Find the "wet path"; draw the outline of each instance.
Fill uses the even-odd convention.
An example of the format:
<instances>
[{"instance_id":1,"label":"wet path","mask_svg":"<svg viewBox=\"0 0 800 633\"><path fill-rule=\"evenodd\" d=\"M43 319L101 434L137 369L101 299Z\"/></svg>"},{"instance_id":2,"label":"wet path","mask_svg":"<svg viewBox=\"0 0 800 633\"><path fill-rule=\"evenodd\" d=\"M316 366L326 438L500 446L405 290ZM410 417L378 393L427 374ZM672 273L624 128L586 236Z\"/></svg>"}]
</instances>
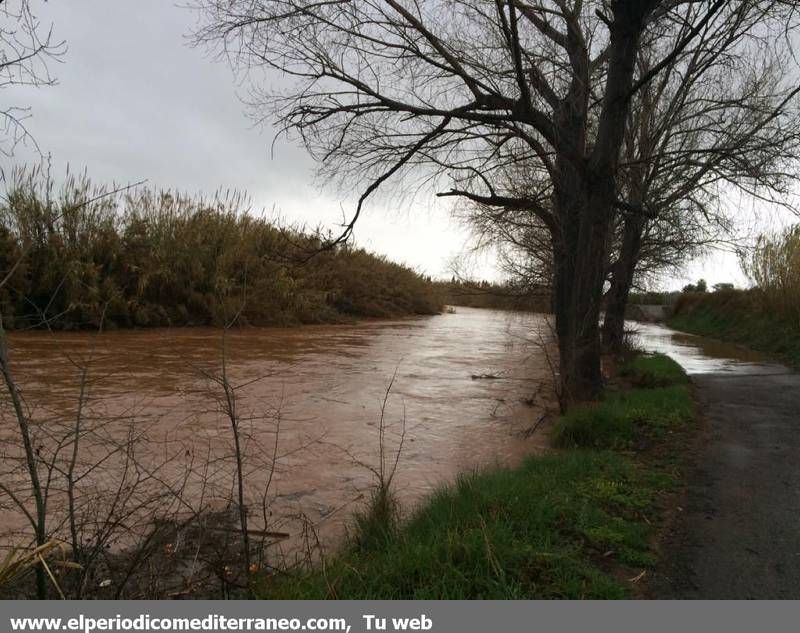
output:
<instances>
[{"instance_id":1,"label":"wet path","mask_svg":"<svg viewBox=\"0 0 800 633\"><path fill-rule=\"evenodd\" d=\"M686 506L667 545L666 568L651 585L655 597L701 599L800 598L800 421L800 374L741 348L678 333L656 326L638 325L645 348L670 354L693 376L709 427L690 479Z\"/></svg>"}]
</instances>

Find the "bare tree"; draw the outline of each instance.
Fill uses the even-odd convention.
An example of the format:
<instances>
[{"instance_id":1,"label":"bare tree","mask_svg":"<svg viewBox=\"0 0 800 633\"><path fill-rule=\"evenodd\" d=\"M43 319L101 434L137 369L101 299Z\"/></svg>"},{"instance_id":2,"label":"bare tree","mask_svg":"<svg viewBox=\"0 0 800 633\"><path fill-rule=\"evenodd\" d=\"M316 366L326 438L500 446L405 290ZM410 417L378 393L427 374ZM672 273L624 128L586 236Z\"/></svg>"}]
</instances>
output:
<instances>
[{"instance_id":1,"label":"bare tree","mask_svg":"<svg viewBox=\"0 0 800 633\"><path fill-rule=\"evenodd\" d=\"M734 192L749 200L775 202L789 207L791 185L797 178L796 158L800 147L800 112L796 71L789 42L780 38L765 42L754 33L747 56L733 46L742 29L751 30L746 20L734 24L721 42L716 33L703 33L690 56L678 58L664 68L659 78L636 94L624 143L619 179L621 204L616 224L616 244L612 254L602 340L609 349L618 350L622 344L625 306L636 275L677 266L710 244L719 244L728 238L737 208L730 208L728 200ZM660 45L655 40L641 51L638 62L644 73L652 66L653 50Z\"/></svg>"},{"instance_id":2,"label":"bare tree","mask_svg":"<svg viewBox=\"0 0 800 633\"><path fill-rule=\"evenodd\" d=\"M367 199L388 180L414 168L431 182L444 175L453 179L453 187L440 195L461 197L498 207L528 209L548 228L553 248L554 296L562 386L567 400L591 399L601 390L599 319L611 221L620 205L616 176L633 96L676 58L687 56L702 38L704 48L734 36L728 49L742 55L757 30L793 21L794 7L785 2L656 0L617 1L436 0L422 4L392 0L196 0L206 19L195 41L216 48L240 68L278 70L292 80L280 94L255 89L251 99L258 117L275 117L286 131L294 130L322 164L322 172L365 184L354 214L337 240L347 239ZM528 180L545 185L534 194L521 199L493 184L492 171L521 158L530 162ZM643 36L663 42L648 71L640 72L636 63ZM717 40L702 34L719 33Z\"/></svg>"},{"instance_id":3,"label":"bare tree","mask_svg":"<svg viewBox=\"0 0 800 633\"><path fill-rule=\"evenodd\" d=\"M731 35L722 45L697 47L689 58L677 58L664 68L657 81L642 88L634 98L624 141L618 178L619 202L611 233L603 337L606 348L617 352L623 343L625 307L635 280L677 270L688 260L712 246L731 245L733 221L738 209L728 202L734 193L745 199L777 202L789 207L790 185L797 178L796 161L800 139L800 115L790 47L782 39L752 51L749 56L732 56L725 46L735 38ZM475 203L465 215L482 242L504 245L511 253L504 256L508 272L514 279L548 283L552 277L551 250L546 229L528 209L499 208ZM522 176L528 167L518 162L508 166L504 187L521 199L530 185ZM647 72L657 41L641 49L638 62L641 72Z\"/></svg>"},{"instance_id":4,"label":"bare tree","mask_svg":"<svg viewBox=\"0 0 800 633\"><path fill-rule=\"evenodd\" d=\"M6 333L2 325L2 317L0 317L0 371L13 408L15 418L17 422L22 443L27 471L30 478L30 489L34 502L34 512L29 511L26 504L20 500L13 490L2 484L2 489L24 512L26 518L33 529L37 548L45 545L48 541L46 496L40 474L39 462L33 442L28 413L13 374L9 358ZM43 568L37 565L36 574L37 594L39 598L47 598L47 579Z\"/></svg>"},{"instance_id":5,"label":"bare tree","mask_svg":"<svg viewBox=\"0 0 800 633\"><path fill-rule=\"evenodd\" d=\"M2 0L0 4L0 89L5 91L17 86L49 86L54 84L55 80L50 73L48 63L61 57L65 51L65 42L54 39L52 28L43 26L32 10L30 0ZM29 107L12 105L6 98L4 105L0 107L0 129L4 138L0 141L0 153L9 157L19 142L30 141L38 149L35 140L29 131L25 122L30 114Z\"/></svg>"}]
</instances>

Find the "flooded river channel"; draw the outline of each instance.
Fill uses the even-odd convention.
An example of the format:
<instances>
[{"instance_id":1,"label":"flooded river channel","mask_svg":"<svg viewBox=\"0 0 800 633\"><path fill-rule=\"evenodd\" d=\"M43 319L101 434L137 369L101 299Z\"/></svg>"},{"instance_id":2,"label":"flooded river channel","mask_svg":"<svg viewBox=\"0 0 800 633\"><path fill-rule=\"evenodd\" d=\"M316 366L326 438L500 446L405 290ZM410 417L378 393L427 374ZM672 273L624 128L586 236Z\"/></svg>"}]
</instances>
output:
<instances>
[{"instance_id":1,"label":"flooded river channel","mask_svg":"<svg viewBox=\"0 0 800 633\"><path fill-rule=\"evenodd\" d=\"M414 319L293 328L248 328L229 332L224 338L224 371L234 390L248 501L255 509L268 500L267 521L290 534L299 530L298 517L313 525L325 541L334 540L369 490L380 462L382 434L385 466L391 469L400 448L395 481L402 507L407 510L438 486L453 481L459 472L497 463L513 464L546 445L545 425L537 425L552 402L551 371L542 343L549 338L549 329L540 315L462 308L453 314ZM97 469L90 465L127 438L136 443L137 476L166 485L184 507L225 502L234 490L231 425L225 414L226 399L220 380L223 370L223 337L220 330L197 328L84 333L13 333L10 338L12 363L36 431L38 447L46 461L69 434L79 409L82 369L86 368L82 418L86 433L81 450L82 484L114 491L123 477L130 482L131 474L120 474L123 450ZM4 473L10 473L19 439L10 407L4 407L2 426ZM5 526L19 526L11 511ZM71 450L58 457L64 469ZM380 425L383 398L387 400Z\"/></svg>"}]
</instances>

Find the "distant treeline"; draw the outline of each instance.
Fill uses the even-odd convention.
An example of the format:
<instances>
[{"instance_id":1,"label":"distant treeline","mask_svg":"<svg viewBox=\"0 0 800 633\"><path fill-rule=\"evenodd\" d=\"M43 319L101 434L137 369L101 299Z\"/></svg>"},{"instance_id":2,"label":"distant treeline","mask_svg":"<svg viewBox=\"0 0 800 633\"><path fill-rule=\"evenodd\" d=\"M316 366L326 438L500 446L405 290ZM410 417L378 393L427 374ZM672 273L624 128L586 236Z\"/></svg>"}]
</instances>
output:
<instances>
[{"instance_id":1,"label":"distant treeline","mask_svg":"<svg viewBox=\"0 0 800 633\"><path fill-rule=\"evenodd\" d=\"M219 196L211 200L142 188L109 194L83 177L68 176L64 185L56 188L51 179L36 171L15 173L0 208L0 276L9 278L0 290L0 308L6 328L37 327L46 323L55 328L117 327L224 324L239 313L239 324L284 325L343 321L350 317L388 317L439 312L444 302L442 293L426 278L409 269L362 250L343 245L308 258L323 242L319 235L281 228L248 212L240 195Z\"/></svg>"},{"instance_id":2,"label":"distant treeline","mask_svg":"<svg viewBox=\"0 0 800 633\"><path fill-rule=\"evenodd\" d=\"M438 286L443 294L447 305L506 310L517 310L539 312L550 312L550 298L549 291L544 288L536 289L522 288L510 283L493 283L486 281L466 281L453 278L450 282L439 282Z\"/></svg>"},{"instance_id":3,"label":"distant treeline","mask_svg":"<svg viewBox=\"0 0 800 633\"><path fill-rule=\"evenodd\" d=\"M632 292L629 296L629 305L662 305L667 306L674 305L681 293L677 291L667 292L662 292L650 291L648 292Z\"/></svg>"},{"instance_id":4,"label":"distant treeline","mask_svg":"<svg viewBox=\"0 0 800 633\"><path fill-rule=\"evenodd\" d=\"M634 305L655 305L674 306L685 294L702 294L710 292L707 283L704 279L699 279L697 283L693 284L691 283L684 286L681 291L662 291L632 292L629 297L629 304ZM732 283L721 282L713 285L712 292L723 292L735 289Z\"/></svg>"}]
</instances>

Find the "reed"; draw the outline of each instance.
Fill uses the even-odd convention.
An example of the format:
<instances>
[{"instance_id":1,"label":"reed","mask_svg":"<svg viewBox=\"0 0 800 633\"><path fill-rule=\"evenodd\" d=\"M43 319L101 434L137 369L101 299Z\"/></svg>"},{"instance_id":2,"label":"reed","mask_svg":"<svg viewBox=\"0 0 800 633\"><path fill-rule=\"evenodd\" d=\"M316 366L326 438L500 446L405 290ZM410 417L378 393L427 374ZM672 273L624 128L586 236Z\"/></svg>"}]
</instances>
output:
<instances>
[{"instance_id":1,"label":"reed","mask_svg":"<svg viewBox=\"0 0 800 633\"><path fill-rule=\"evenodd\" d=\"M800 223L771 235L760 235L755 247L749 255L742 258L742 267L754 285L760 289L763 294L763 307L796 325L800 324Z\"/></svg>"},{"instance_id":2,"label":"reed","mask_svg":"<svg viewBox=\"0 0 800 633\"><path fill-rule=\"evenodd\" d=\"M443 300L428 279L412 270L349 244L318 252L325 239L317 232L280 226L252 212L246 196L236 192L221 192L210 198L139 187L108 196L109 188L92 184L86 174L69 174L58 188L49 175L37 169L16 171L0 208L0 272L12 274L0 293L0 308L7 327L30 327L47 319L52 328L96 328L103 313L106 327L138 327L180 325L222 325L225 316L246 297L246 306L240 324L285 325L342 321L352 317L388 317L439 312Z\"/></svg>"}]
</instances>

